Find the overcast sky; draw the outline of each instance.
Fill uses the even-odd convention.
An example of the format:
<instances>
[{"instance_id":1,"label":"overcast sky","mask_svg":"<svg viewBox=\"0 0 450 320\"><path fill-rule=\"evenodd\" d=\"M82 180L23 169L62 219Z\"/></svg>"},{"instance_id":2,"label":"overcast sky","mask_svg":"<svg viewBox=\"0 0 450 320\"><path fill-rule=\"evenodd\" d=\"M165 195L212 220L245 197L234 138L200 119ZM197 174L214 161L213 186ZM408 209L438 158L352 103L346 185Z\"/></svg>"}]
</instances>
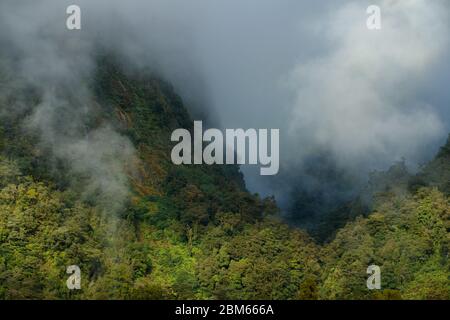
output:
<instances>
[{"instance_id":1,"label":"overcast sky","mask_svg":"<svg viewBox=\"0 0 450 320\"><path fill-rule=\"evenodd\" d=\"M209 119L210 125L225 128L279 128L282 142L280 177L302 173L304 161L324 151L328 152L339 167L363 175L373 169L383 169L404 156L412 167L430 158L445 140L450 129L450 75L449 28L450 2L445 0L365 1L357 0L335 1L267 0L103 0L45 1L2 0L0 4L0 42L3 53L15 55L22 75L33 81L47 83L55 79L72 81L76 87L77 74L92 70L92 55L99 44L125 56L128 64L134 67L150 67L171 82L184 99L189 109L195 116ZM266 193L280 192L278 182L258 176L259 170L244 168L250 190ZM66 6L77 3L82 9L82 31L65 30ZM372 32L366 28L366 9L371 3L381 6L382 30Z\"/></svg>"}]
</instances>

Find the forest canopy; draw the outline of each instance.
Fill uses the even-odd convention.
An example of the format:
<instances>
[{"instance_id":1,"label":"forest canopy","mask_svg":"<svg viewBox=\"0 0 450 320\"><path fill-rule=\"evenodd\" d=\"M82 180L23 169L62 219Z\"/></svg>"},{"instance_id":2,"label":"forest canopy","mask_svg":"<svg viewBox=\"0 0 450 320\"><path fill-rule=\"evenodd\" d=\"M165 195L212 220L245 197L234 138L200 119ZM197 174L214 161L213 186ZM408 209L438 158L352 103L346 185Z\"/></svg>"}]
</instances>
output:
<instances>
[{"instance_id":1,"label":"forest canopy","mask_svg":"<svg viewBox=\"0 0 450 320\"><path fill-rule=\"evenodd\" d=\"M273 197L263 198L246 190L244 180L237 166L176 166L170 160L170 134L174 128L181 127L191 131L192 122L183 104L170 85L155 77L137 77L124 74L117 65L100 59L96 76L88 81L95 112L82 121L89 135L108 125L130 141L132 146L119 142L134 155L123 172L115 177L127 187L126 193L115 189L102 194L102 185L92 184L89 172L73 169L68 162L72 158L59 156L32 131L25 129L21 122L42 99L39 92L25 86L17 86L11 92L1 92L0 109L19 103L25 107L13 113L2 113L0 134L0 298L5 299L449 299L450 194L450 140L433 160L417 174L410 174L396 165L390 171L374 173L363 195L372 200L363 208L358 198L323 220L319 238L284 222ZM66 267L70 265L78 265L82 273L81 290L68 291ZM368 290L366 269L371 263L381 267L381 290ZM115 155L113 150L102 155L108 160ZM116 194L124 195L124 203L117 203ZM78 102L76 98L65 101L70 105Z\"/></svg>"}]
</instances>

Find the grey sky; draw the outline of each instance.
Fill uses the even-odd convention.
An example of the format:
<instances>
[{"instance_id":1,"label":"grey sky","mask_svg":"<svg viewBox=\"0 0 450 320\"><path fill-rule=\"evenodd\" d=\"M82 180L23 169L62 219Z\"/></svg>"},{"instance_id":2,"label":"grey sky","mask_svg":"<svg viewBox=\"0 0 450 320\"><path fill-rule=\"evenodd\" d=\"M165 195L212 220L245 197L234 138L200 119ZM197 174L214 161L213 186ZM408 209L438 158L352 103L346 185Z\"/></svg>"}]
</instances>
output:
<instances>
[{"instance_id":1,"label":"grey sky","mask_svg":"<svg viewBox=\"0 0 450 320\"><path fill-rule=\"evenodd\" d=\"M100 44L124 55L131 66L138 67L149 66L172 82L194 115L209 115L211 125L226 128L281 128L281 179L293 172L301 175L304 160L325 150L330 152L339 167L366 175L371 169L383 169L404 156L412 166L424 161L434 153L450 131L450 97L448 85L450 79L449 24L450 3L444 0L366 1L233 0L131 0L127 1L109 0L44 1L2 0L0 7L0 42L3 49L15 56L24 76L33 81L60 79L76 83L79 73L89 72L92 66L90 58L93 50ZM250 189L266 193L281 193L273 180L258 176L253 168L244 168ZM65 8L70 4L78 4L82 10L82 30L76 33L65 30ZM380 5L382 12L382 31L369 31L365 26L368 4Z\"/></svg>"}]
</instances>

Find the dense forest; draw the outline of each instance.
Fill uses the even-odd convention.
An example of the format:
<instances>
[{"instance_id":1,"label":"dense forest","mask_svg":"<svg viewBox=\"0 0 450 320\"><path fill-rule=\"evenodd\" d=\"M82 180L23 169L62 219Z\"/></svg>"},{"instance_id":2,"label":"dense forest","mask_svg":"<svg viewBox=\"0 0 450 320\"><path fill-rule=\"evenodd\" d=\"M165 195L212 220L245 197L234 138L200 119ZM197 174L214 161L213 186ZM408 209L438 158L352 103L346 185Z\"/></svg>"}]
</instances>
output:
<instances>
[{"instance_id":1,"label":"dense forest","mask_svg":"<svg viewBox=\"0 0 450 320\"><path fill-rule=\"evenodd\" d=\"M450 196L450 139L430 163L423 166L417 174L410 174L403 163L395 164L389 171L373 173L362 195L316 223L321 227L314 234L283 221L274 198L263 198L246 190L243 177L237 166L175 166L170 160L170 133L176 128L190 128L192 122L185 107L170 85L156 77L125 71L104 57L99 60L95 76L85 81L90 93L90 111L83 121L87 135L100 128L110 127L131 141L136 156L128 160L126 182L129 189L124 203L101 193L102 183L85 192L91 178L86 172L75 170L44 143L39 133L24 126L23 121L43 99L41 91L20 82L6 67L0 70L0 299L449 299ZM79 265L82 272L82 290L68 290L66 268L70 265ZM367 290L367 266L375 264L381 267L382 290ZM61 104L76 105L78 99L60 87ZM22 106L11 111L10 105ZM110 157L120 157L111 151Z\"/></svg>"}]
</instances>

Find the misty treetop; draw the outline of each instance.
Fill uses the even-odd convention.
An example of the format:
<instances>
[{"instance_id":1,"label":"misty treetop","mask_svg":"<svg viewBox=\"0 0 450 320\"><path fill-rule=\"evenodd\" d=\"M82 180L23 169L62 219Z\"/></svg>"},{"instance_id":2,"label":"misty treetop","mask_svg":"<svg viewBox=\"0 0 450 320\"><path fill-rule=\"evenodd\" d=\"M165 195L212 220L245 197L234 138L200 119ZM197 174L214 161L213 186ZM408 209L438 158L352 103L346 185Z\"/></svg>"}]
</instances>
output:
<instances>
[{"instance_id":1,"label":"misty treetop","mask_svg":"<svg viewBox=\"0 0 450 320\"><path fill-rule=\"evenodd\" d=\"M97 110L82 122L83 126L62 132L78 141L88 137L89 146L100 149L90 155L95 159L85 169L79 164L91 158L87 156L75 159L71 152L78 149L61 149L47 143L41 132L24 127L23 119L42 101L41 92L15 81L14 90L0 93L0 108L5 111L8 104L28 106L13 113L1 113L0 142L0 298L7 299L444 299L450 299L449 273L450 219L449 186L449 144L443 147L437 156L417 174L410 174L400 164L387 171L374 174L363 194L320 221L321 230L312 234L283 222L274 197L263 198L246 190L242 175L237 166L175 166L170 159L170 135L174 128L192 129L192 122L183 104L170 85L156 77L129 75L107 57L98 60L96 72L86 89L90 91L88 102ZM381 267L381 290L369 290L366 285L368 266L373 264ZM68 290L66 267L77 264L81 270L81 290ZM60 102L67 105L60 111L69 113L79 100L62 97ZM114 132L113 144L108 144L101 132ZM127 161L117 161L117 150L126 150ZM368 206L361 206L362 198L371 200ZM115 175L99 179L112 170ZM87 134L78 137L78 129Z\"/></svg>"}]
</instances>

